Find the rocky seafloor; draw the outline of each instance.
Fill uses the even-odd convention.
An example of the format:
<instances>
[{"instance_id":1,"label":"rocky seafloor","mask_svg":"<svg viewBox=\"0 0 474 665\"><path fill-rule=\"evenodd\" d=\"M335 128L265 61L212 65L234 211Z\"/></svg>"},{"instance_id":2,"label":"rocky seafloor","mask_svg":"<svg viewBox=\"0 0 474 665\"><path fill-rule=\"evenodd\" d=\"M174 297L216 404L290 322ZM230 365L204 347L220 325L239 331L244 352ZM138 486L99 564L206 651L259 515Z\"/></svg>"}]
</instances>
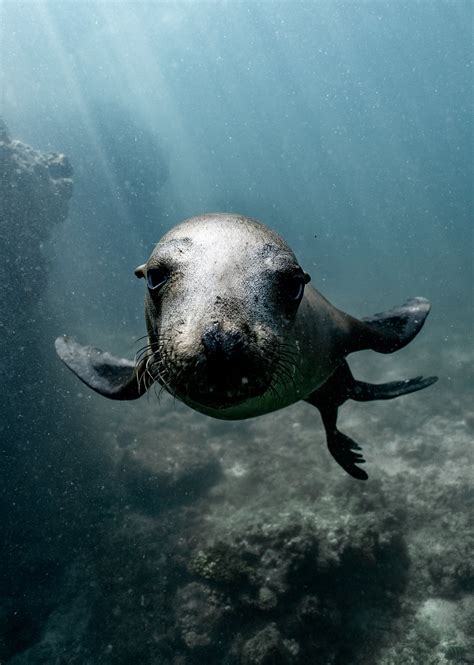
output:
<instances>
[{"instance_id":1,"label":"rocky seafloor","mask_svg":"<svg viewBox=\"0 0 474 665\"><path fill-rule=\"evenodd\" d=\"M153 394L135 404L115 404L87 395L69 374L63 374L73 399L86 402L104 429L91 433L103 453L102 501L95 496L84 542L48 591L54 599L44 614L35 642L6 661L14 665L30 665L48 663L194 665L203 663L233 665L323 664L330 665L435 665L474 663L474 581L472 493L474 410L468 394L470 358L452 347L441 354L431 352L420 340L383 374L372 373L381 380L411 375L410 366L435 366L442 380L431 389L390 402L346 405L342 413L342 428L363 444L370 481L360 482L346 476L327 453L318 412L304 403L262 418L238 423L216 421L197 414L164 395L158 404ZM365 357L353 364L360 376Z\"/></svg>"}]
</instances>

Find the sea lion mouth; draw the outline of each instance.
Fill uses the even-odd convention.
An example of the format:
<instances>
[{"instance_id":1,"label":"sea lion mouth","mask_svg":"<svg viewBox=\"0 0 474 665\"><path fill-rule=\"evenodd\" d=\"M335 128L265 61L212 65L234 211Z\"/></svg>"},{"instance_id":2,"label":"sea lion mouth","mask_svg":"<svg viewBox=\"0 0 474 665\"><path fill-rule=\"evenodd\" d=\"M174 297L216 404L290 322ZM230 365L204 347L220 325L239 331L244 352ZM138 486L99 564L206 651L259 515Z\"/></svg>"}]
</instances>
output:
<instances>
[{"instance_id":1,"label":"sea lion mouth","mask_svg":"<svg viewBox=\"0 0 474 665\"><path fill-rule=\"evenodd\" d=\"M249 399L262 395L268 388L271 383L271 367L265 366L257 359L241 358L239 362L225 361L219 356L215 359L204 358L197 358L194 368L176 385L176 393L183 394L196 403L215 408L222 408L237 405Z\"/></svg>"},{"instance_id":2,"label":"sea lion mouth","mask_svg":"<svg viewBox=\"0 0 474 665\"><path fill-rule=\"evenodd\" d=\"M234 330L223 335L218 327L214 326L209 328L191 352L189 347L181 348L176 338L165 336L154 339L148 349L152 350L152 359L147 367L154 380L158 381L167 392L184 401L212 409L221 409L237 406L247 401L261 396L268 392L277 394L283 384L291 382L293 373L293 354L282 341L270 338L263 343Z\"/></svg>"},{"instance_id":3,"label":"sea lion mouth","mask_svg":"<svg viewBox=\"0 0 474 665\"><path fill-rule=\"evenodd\" d=\"M166 363L168 370L168 384L181 399L188 400L209 408L223 408L236 405L263 394L268 388L271 382L273 373L273 357L270 352L266 354L261 342L259 345L254 335L243 326L230 325L215 321L204 328L196 342L187 348L187 353L177 344L172 344L173 362Z\"/></svg>"},{"instance_id":4,"label":"sea lion mouth","mask_svg":"<svg viewBox=\"0 0 474 665\"><path fill-rule=\"evenodd\" d=\"M246 381L246 377L242 377L242 387L214 385L202 386L188 385L186 392L188 398L195 402L204 406L215 408L224 408L237 405L248 400L259 396L266 392L268 385L261 385L257 386L251 385Z\"/></svg>"},{"instance_id":5,"label":"sea lion mouth","mask_svg":"<svg viewBox=\"0 0 474 665\"><path fill-rule=\"evenodd\" d=\"M191 401L206 407L218 409L234 406L261 395L267 391L273 380L273 361L262 357L255 353L241 353L236 356L224 356L220 353L208 353L200 352L192 356L178 354L174 352L170 356L163 347L155 354L153 366L154 379L159 381L166 390L183 401Z\"/></svg>"}]
</instances>

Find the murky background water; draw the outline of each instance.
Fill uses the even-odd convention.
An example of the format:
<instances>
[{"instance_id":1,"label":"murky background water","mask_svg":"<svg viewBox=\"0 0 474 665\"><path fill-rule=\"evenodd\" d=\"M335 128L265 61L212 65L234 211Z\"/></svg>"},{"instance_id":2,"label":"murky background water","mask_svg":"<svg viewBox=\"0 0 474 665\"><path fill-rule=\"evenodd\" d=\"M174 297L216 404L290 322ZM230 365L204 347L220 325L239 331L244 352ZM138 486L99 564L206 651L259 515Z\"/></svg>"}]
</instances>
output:
<instances>
[{"instance_id":1,"label":"murky background water","mask_svg":"<svg viewBox=\"0 0 474 665\"><path fill-rule=\"evenodd\" d=\"M472 6L470 2L185 2L6 2L0 5L0 112L11 136L39 150L65 153L73 168L74 191L66 220L42 230L29 225L41 203L25 188L26 212L2 214L2 354L6 377L2 427L2 587L0 591L0 662L23 663L307 663L316 658L328 663L473 662L472 477L472 219ZM316 287L337 306L359 317L386 309L415 294L429 298L434 308L425 329L410 347L390 357L365 352L350 360L358 378L383 381L422 374L440 374L440 382L425 392L390 403L345 406L343 428L364 444L370 481L361 488L329 459L318 414L306 404L246 423L217 423L166 399L116 405L94 395L60 367L52 343L61 332L131 358L143 333L143 284L132 276L162 234L185 217L216 210L248 214L276 228L288 240Z\"/></svg>"}]
</instances>

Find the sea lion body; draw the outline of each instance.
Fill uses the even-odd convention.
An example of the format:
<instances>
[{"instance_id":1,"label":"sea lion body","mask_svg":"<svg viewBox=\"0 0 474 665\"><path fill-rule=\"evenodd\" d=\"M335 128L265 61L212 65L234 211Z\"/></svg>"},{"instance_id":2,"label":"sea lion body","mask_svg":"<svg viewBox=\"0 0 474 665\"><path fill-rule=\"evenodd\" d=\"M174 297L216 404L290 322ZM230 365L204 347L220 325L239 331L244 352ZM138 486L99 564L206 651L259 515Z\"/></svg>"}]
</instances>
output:
<instances>
[{"instance_id":1,"label":"sea lion body","mask_svg":"<svg viewBox=\"0 0 474 665\"><path fill-rule=\"evenodd\" d=\"M303 399L316 406L322 415L330 451L343 468L356 478L365 479L368 475L354 464L363 462L357 444L336 429L337 408L347 399L387 399L426 387L435 381L435 376L374 386L354 380L344 358L355 350L370 349L383 353L390 353L408 344L420 330L429 311L429 303L423 298L413 298L402 306L367 319L358 320L334 307L309 283L310 277L299 264L292 250L275 231L251 218L232 214L210 214L191 218L173 228L158 242L147 262L136 269L135 275L146 280L145 313L148 341L134 363L77 343L69 338L57 338L56 347L61 358L76 375L94 390L112 399L137 399L155 382L193 409L215 418L232 420L250 418L281 409Z\"/></svg>"}]
</instances>

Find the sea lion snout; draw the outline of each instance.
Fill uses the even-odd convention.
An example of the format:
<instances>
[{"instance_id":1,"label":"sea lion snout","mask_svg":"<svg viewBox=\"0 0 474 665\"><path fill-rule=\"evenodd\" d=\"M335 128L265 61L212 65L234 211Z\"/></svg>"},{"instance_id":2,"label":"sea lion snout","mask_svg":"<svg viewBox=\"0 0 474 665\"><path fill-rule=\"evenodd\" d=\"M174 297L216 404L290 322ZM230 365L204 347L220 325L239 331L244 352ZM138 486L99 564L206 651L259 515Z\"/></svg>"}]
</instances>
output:
<instances>
[{"instance_id":1,"label":"sea lion snout","mask_svg":"<svg viewBox=\"0 0 474 665\"><path fill-rule=\"evenodd\" d=\"M181 381L186 382L185 391L189 396L197 401L220 408L225 405L238 403L250 396L261 394L267 390L272 380L272 364L265 355L250 330L240 328L236 325L227 325L222 321L215 321L205 327L202 333L200 342L193 357L187 359L188 371L181 372Z\"/></svg>"},{"instance_id":2,"label":"sea lion snout","mask_svg":"<svg viewBox=\"0 0 474 665\"><path fill-rule=\"evenodd\" d=\"M244 339L242 333L236 329L224 330L219 323L215 322L205 330L201 340L205 355L210 360L216 359L226 361L230 360L234 361L238 361L244 350Z\"/></svg>"}]
</instances>

